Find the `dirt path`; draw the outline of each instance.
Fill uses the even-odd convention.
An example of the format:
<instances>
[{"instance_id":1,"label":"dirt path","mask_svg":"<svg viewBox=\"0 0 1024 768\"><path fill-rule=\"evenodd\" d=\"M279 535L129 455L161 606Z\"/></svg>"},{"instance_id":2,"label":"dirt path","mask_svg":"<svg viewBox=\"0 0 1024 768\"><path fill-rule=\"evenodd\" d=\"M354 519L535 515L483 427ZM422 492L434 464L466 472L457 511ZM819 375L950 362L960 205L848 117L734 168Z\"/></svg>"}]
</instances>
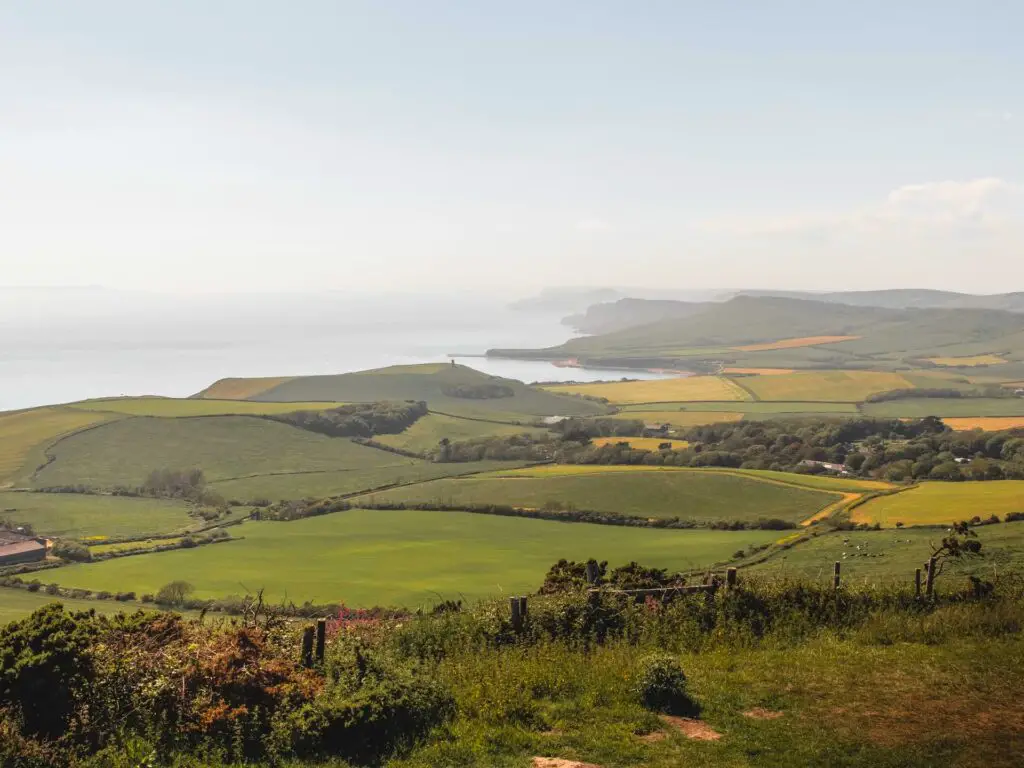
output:
<instances>
[{"instance_id":1,"label":"dirt path","mask_svg":"<svg viewBox=\"0 0 1024 768\"><path fill-rule=\"evenodd\" d=\"M828 518L843 509L848 505L861 498L865 494L861 493L855 493L847 492L842 494L843 498L827 506L811 517L801 523L801 526L808 526L815 522Z\"/></svg>"}]
</instances>

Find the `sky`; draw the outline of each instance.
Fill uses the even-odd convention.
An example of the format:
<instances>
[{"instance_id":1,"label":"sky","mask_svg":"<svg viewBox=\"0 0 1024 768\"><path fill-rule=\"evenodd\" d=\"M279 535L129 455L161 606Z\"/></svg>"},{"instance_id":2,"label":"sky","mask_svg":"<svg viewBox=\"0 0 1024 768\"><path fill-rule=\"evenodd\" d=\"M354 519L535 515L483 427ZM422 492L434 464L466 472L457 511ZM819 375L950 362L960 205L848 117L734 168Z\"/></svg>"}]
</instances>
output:
<instances>
[{"instance_id":1,"label":"sky","mask_svg":"<svg viewBox=\"0 0 1024 768\"><path fill-rule=\"evenodd\" d=\"M0 286L94 286L193 293L341 290L530 292L551 285L641 285L675 289L760 288L825 290L924 287L987 293L1024 289L1024 4L978 0L797 1L580 0L497 2L490 0L175 0L0 0Z\"/></svg>"}]
</instances>

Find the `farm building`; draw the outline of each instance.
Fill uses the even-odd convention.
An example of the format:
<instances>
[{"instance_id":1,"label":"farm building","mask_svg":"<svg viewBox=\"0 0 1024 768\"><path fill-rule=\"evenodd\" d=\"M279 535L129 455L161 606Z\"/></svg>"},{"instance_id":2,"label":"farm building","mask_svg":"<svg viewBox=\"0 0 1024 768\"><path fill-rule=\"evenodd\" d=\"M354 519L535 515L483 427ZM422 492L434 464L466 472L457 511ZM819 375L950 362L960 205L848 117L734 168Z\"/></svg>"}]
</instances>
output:
<instances>
[{"instance_id":1,"label":"farm building","mask_svg":"<svg viewBox=\"0 0 1024 768\"><path fill-rule=\"evenodd\" d=\"M643 427L644 436L663 436L668 434L670 429L671 425L667 423L645 423Z\"/></svg>"},{"instance_id":2,"label":"farm building","mask_svg":"<svg viewBox=\"0 0 1024 768\"><path fill-rule=\"evenodd\" d=\"M843 464L812 460L803 460L799 462L799 466L806 467L815 467L820 468L828 472L832 472L842 474L847 474L848 472Z\"/></svg>"},{"instance_id":3,"label":"farm building","mask_svg":"<svg viewBox=\"0 0 1024 768\"><path fill-rule=\"evenodd\" d=\"M47 551L47 544L45 539L30 537L15 532L0 532L0 566L40 561L45 559Z\"/></svg>"}]
</instances>

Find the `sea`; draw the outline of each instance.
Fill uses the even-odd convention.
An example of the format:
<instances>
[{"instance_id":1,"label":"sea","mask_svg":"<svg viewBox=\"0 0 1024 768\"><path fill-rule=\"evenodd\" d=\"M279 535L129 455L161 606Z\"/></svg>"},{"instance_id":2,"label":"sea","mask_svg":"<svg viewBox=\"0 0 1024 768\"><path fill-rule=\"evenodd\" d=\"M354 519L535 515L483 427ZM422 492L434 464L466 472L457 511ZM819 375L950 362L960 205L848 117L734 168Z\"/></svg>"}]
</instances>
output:
<instances>
[{"instance_id":1,"label":"sea","mask_svg":"<svg viewBox=\"0 0 1024 768\"><path fill-rule=\"evenodd\" d=\"M224 377L289 376L341 373L401 364L456 361L487 373L525 381L589 381L623 378L659 378L663 373L563 367L548 362L483 357L489 348L538 348L560 344L575 335L561 320L566 311L515 310L499 299L472 295L364 295L352 293L173 296L93 289L4 290L0 297L0 411L101 397L152 395L188 397Z\"/></svg>"}]
</instances>

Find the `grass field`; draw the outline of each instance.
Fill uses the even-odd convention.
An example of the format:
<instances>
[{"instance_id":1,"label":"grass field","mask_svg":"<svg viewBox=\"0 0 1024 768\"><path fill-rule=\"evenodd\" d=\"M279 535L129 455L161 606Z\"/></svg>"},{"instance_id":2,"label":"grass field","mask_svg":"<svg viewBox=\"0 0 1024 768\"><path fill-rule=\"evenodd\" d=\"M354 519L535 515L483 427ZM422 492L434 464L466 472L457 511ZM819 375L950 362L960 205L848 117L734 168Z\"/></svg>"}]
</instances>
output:
<instances>
[{"instance_id":1,"label":"grass field","mask_svg":"<svg viewBox=\"0 0 1024 768\"><path fill-rule=\"evenodd\" d=\"M94 556L144 548L149 550L159 546L171 545L176 544L182 541L182 537L171 537L167 538L149 538L142 540L104 544L105 543L89 543L89 547L90 553Z\"/></svg>"},{"instance_id":2,"label":"grass field","mask_svg":"<svg viewBox=\"0 0 1024 768\"><path fill-rule=\"evenodd\" d=\"M115 418L109 414L89 413L58 406L16 412L0 413L0 488L10 485L17 485L26 482L30 473L46 461L45 450L48 445L62 436Z\"/></svg>"},{"instance_id":3,"label":"grass field","mask_svg":"<svg viewBox=\"0 0 1024 768\"><path fill-rule=\"evenodd\" d=\"M165 583L182 577L195 585L198 598L242 594L265 588L269 600L343 601L351 605L393 604L414 607L439 601L440 597L473 599L500 594L523 594L536 590L549 566L560 558L581 559L593 557L621 565L633 559L646 564L679 569L698 568L729 559L734 551L777 539L778 532L669 531L554 522L448 512L354 510L287 523L248 522L237 531L245 539L199 548L121 558L98 563L70 566L50 573L64 587L155 592Z\"/></svg>"},{"instance_id":4,"label":"grass field","mask_svg":"<svg viewBox=\"0 0 1024 768\"><path fill-rule=\"evenodd\" d=\"M691 376L689 377L625 382L586 384L550 385L543 388L548 391L570 394L581 394L604 398L615 404L678 402L695 401L738 401L750 399L748 393L727 378L715 376Z\"/></svg>"},{"instance_id":5,"label":"grass field","mask_svg":"<svg viewBox=\"0 0 1024 768\"><path fill-rule=\"evenodd\" d=\"M261 418L238 416L217 416L175 419L138 417L114 422L64 439L50 449L57 459L36 474L35 487L78 484L100 487L141 484L153 469L164 468L177 469L202 468L208 481L278 472L376 468L410 463L410 459L356 444L344 438L332 438Z\"/></svg>"},{"instance_id":6,"label":"grass field","mask_svg":"<svg viewBox=\"0 0 1024 768\"><path fill-rule=\"evenodd\" d=\"M460 415L491 417L497 414L518 416L523 421L535 416L599 414L606 410L599 404L578 398L568 398L525 385L518 381L493 377L465 366L442 364L400 366L336 375L297 377L260 392L249 399L281 402L298 401L302 402L325 401L364 402L387 400L424 400L433 410ZM511 396L483 399L453 395L458 388L499 384L511 391Z\"/></svg>"},{"instance_id":7,"label":"grass field","mask_svg":"<svg viewBox=\"0 0 1024 768\"><path fill-rule=\"evenodd\" d=\"M794 373L795 369L783 368L756 368L726 367L723 372L727 374L767 375L781 375Z\"/></svg>"},{"instance_id":8,"label":"grass field","mask_svg":"<svg viewBox=\"0 0 1024 768\"><path fill-rule=\"evenodd\" d=\"M294 377L264 377L260 378L225 378L216 382L196 395L197 398L222 399L237 399L242 400L252 398L268 390L290 381Z\"/></svg>"},{"instance_id":9,"label":"grass field","mask_svg":"<svg viewBox=\"0 0 1024 768\"><path fill-rule=\"evenodd\" d=\"M859 339L861 336L810 336L779 340L772 342L738 346L731 348L737 351L753 352L786 349L815 346Z\"/></svg>"},{"instance_id":10,"label":"grass field","mask_svg":"<svg viewBox=\"0 0 1024 768\"><path fill-rule=\"evenodd\" d=\"M862 401L872 393L912 387L911 383L899 374L889 372L869 371L816 371L786 375L754 377L743 379L743 385L749 389L762 401L826 401L854 403Z\"/></svg>"},{"instance_id":11,"label":"grass field","mask_svg":"<svg viewBox=\"0 0 1024 768\"><path fill-rule=\"evenodd\" d=\"M95 535L116 537L173 532L186 528L194 521L188 515L188 508L184 502L143 498L19 492L0 492L0 518L13 522L31 524L36 533L56 537L79 538Z\"/></svg>"},{"instance_id":12,"label":"grass field","mask_svg":"<svg viewBox=\"0 0 1024 768\"><path fill-rule=\"evenodd\" d=\"M624 411L613 416L613 418L629 420L641 420L646 423L669 424L676 427L684 428L709 424L741 421L745 414L738 412L710 411L712 412L693 410L677 411L655 410L653 411Z\"/></svg>"},{"instance_id":13,"label":"grass field","mask_svg":"<svg viewBox=\"0 0 1024 768\"><path fill-rule=\"evenodd\" d=\"M1024 398L915 398L863 404L862 410L865 415L883 417L921 417L925 416L954 417L1009 416L1024 416Z\"/></svg>"},{"instance_id":14,"label":"grass field","mask_svg":"<svg viewBox=\"0 0 1024 768\"><path fill-rule=\"evenodd\" d=\"M762 481L752 476L725 473L634 467L622 467L623 471L563 471L559 466L546 473L542 467L484 476L439 480L378 493L364 498L391 502L440 501L452 504L496 503L538 509L553 501L574 505L581 509L611 512L650 518L680 518L706 522L779 518L797 524L839 498L835 493Z\"/></svg>"},{"instance_id":15,"label":"grass field","mask_svg":"<svg viewBox=\"0 0 1024 768\"><path fill-rule=\"evenodd\" d=\"M69 407L79 410L107 412L138 416L171 417L184 417L226 415L255 415L285 413L301 410L323 410L342 406L341 402L310 402L268 403L237 400L189 399L156 397L135 397L131 398L115 398L91 400L70 404Z\"/></svg>"},{"instance_id":16,"label":"grass field","mask_svg":"<svg viewBox=\"0 0 1024 768\"><path fill-rule=\"evenodd\" d=\"M748 415L789 413L836 414L848 413L853 414L859 413L856 403L836 402L778 402L748 401L746 402L704 402L688 406L676 406L675 409L684 412L709 412L718 411L742 413ZM667 403L653 403L623 406L622 413L640 413L644 411L660 411L672 410Z\"/></svg>"},{"instance_id":17,"label":"grass field","mask_svg":"<svg viewBox=\"0 0 1024 768\"><path fill-rule=\"evenodd\" d=\"M843 580L849 583L869 583L896 580L912 585L915 569L921 568L931 553L932 547L943 535L942 529L920 529L838 532L823 534L778 553L764 563L754 566L752 570L810 578L831 579L834 561L841 562ZM949 566L939 578L939 584L956 580L956 588L963 584L956 574L973 573L990 576L995 572L1024 566L1024 521L986 526L976 529L984 557Z\"/></svg>"},{"instance_id":18,"label":"grass field","mask_svg":"<svg viewBox=\"0 0 1024 768\"><path fill-rule=\"evenodd\" d=\"M546 434L547 430L523 426L500 424L431 413L419 419L411 426L401 433L393 435L380 435L374 438L378 442L391 446L414 452L425 452L436 448L441 439L446 438L453 442L489 436L528 434L536 436Z\"/></svg>"},{"instance_id":19,"label":"grass field","mask_svg":"<svg viewBox=\"0 0 1024 768\"><path fill-rule=\"evenodd\" d=\"M520 467L522 462L487 461L463 463L433 463L394 456L402 463L384 467L321 472L304 472L256 476L215 482L210 485L211 489L230 499L246 501L258 499L280 500L285 499L318 498L356 493L395 484L419 482L445 477Z\"/></svg>"},{"instance_id":20,"label":"grass field","mask_svg":"<svg viewBox=\"0 0 1024 768\"><path fill-rule=\"evenodd\" d=\"M949 367L970 367L996 365L1007 363L1007 361L999 355L989 354L959 357L937 357L927 358L928 361L937 365Z\"/></svg>"},{"instance_id":21,"label":"grass field","mask_svg":"<svg viewBox=\"0 0 1024 768\"><path fill-rule=\"evenodd\" d=\"M86 611L93 609L100 614L107 614L135 610L136 604L127 605L111 600L81 600L51 596L42 591L33 593L23 589L7 588L0 588L0 626L14 620L23 618L49 603L60 602L70 611Z\"/></svg>"},{"instance_id":22,"label":"grass field","mask_svg":"<svg viewBox=\"0 0 1024 768\"><path fill-rule=\"evenodd\" d=\"M977 429L985 431L996 431L1024 427L1024 415L1014 417L978 417L944 418L943 422L952 429L959 431L967 431Z\"/></svg>"},{"instance_id":23,"label":"grass field","mask_svg":"<svg viewBox=\"0 0 1024 768\"><path fill-rule=\"evenodd\" d=\"M851 512L853 522L878 523L890 528L900 521L905 525L942 525L979 516L984 519L995 513L1001 517L1010 512L1024 512L1024 481L1015 480L976 482L927 482L897 494L879 497L859 506Z\"/></svg>"},{"instance_id":24,"label":"grass field","mask_svg":"<svg viewBox=\"0 0 1024 768\"><path fill-rule=\"evenodd\" d=\"M592 440L593 445L597 446L601 446L609 444L628 443L632 448L640 450L658 450L661 445L669 443L671 448L675 450L682 450L688 446L687 441L677 440L673 440L655 437L599 437Z\"/></svg>"}]
</instances>

